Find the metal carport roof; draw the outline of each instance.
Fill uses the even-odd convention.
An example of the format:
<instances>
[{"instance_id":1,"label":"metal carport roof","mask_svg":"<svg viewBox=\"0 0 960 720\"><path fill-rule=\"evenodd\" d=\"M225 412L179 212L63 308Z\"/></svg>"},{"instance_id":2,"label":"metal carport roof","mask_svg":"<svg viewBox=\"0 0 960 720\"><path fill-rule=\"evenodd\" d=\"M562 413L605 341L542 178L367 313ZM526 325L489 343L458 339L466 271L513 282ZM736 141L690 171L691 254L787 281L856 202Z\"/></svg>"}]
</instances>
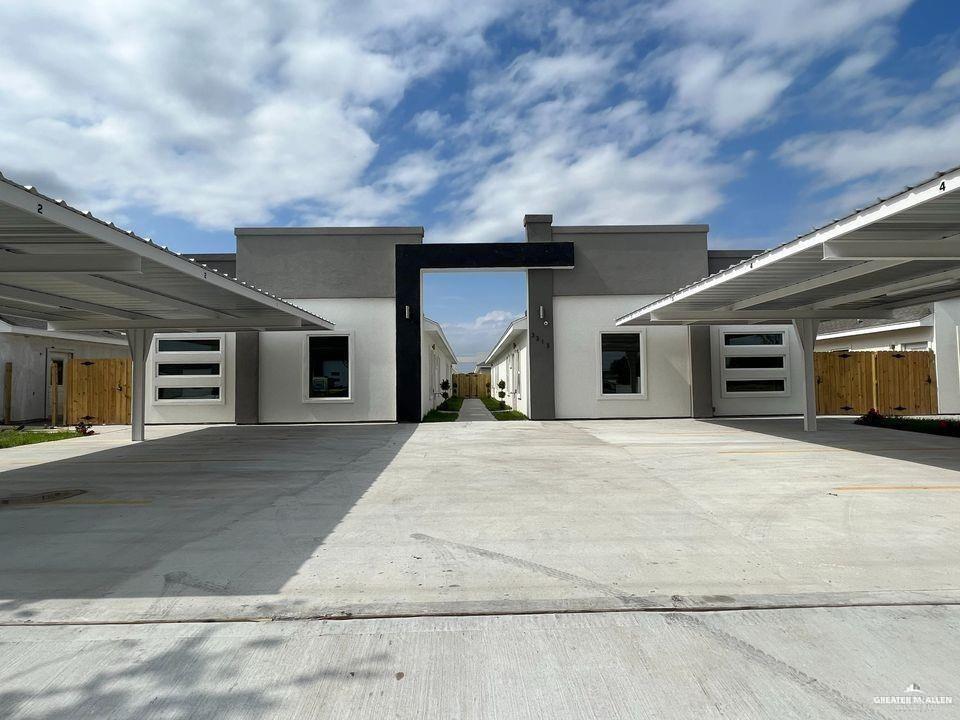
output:
<instances>
[{"instance_id":1,"label":"metal carport roof","mask_svg":"<svg viewBox=\"0 0 960 720\"><path fill-rule=\"evenodd\" d=\"M792 320L802 318L884 318L891 309L960 295L960 168L954 168L829 224L676 291L618 319L616 324L751 322Z\"/></svg>"},{"instance_id":2,"label":"metal carport roof","mask_svg":"<svg viewBox=\"0 0 960 720\"><path fill-rule=\"evenodd\" d=\"M676 291L617 319L618 326L650 324L704 324L792 322L796 328L804 354L805 429L816 430L813 354L819 320L839 318L889 318L896 308L960 296L960 167L955 167L865 208Z\"/></svg>"},{"instance_id":3,"label":"metal carport roof","mask_svg":"<svg viewBox=\"0 0 960 720\"><path fill-rule=\"evenodd\" d=\"M133 440L144 439L145 363L154 332L165 330L207 331L332 329L334 324L266 291L225 275L139 236L38 192L35 188L20 185L0 175L0 315L43 321L52 331L124 330L133 357L132 410Z\"/></svg>"},{"instance_id":4,"label":"metal carport roof","mask_svg":"<svg viewBox=\"0 0 960 720\"><path fill-rule=\"evenodd\" d=\"M334 324L264 290L229 277L155 243L42 194L33 188L19 185L0 175L0 314L46 321L49 329L63 331L99 329L207 330L332 328Z\"/></svg>"}]
</instances>

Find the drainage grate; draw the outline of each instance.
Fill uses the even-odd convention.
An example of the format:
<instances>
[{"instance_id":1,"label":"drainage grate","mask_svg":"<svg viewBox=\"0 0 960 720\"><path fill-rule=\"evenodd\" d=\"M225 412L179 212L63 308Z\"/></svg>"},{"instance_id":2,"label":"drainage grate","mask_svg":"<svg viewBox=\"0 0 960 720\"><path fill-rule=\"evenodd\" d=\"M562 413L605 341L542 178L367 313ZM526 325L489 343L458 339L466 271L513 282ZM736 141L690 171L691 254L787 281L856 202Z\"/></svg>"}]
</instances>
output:
<instances>
[{"instance_id":1,"label":"drainage grate","mask_svg":"<svg viewBox=\"0 0 960 720\"><path fill-rule=\"evenodd\" d=\"M69 489L65 490L56 490L26 495L17 495L0 498L0 507L10 506L33 505L54 502L87 493L87 490L77 489Z\"/></svg>"}]
</instances>

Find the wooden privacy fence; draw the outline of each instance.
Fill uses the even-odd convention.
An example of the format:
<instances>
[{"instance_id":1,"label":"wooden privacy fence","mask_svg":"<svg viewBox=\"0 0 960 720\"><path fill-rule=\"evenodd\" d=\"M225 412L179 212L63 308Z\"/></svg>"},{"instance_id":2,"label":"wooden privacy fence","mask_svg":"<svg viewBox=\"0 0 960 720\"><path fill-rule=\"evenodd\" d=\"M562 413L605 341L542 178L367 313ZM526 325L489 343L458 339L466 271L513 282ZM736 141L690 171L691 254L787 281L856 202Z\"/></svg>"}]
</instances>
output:
<instances>
[{"instance_id":1,"label":"wooden privacy fence","mask_svg":"<svg viewBox=\"0 0 960 720\"><path fill-rule=\"evenodd\" d=\"M817 386L817 413L827 415L862 414L873 408L885 415L910 415L933 414L938 413L935 363L933 351L908 351L904 352L886 351L862 352L815 352L815 374Z\"/></svg>"},{"instance_id":2,"label":"wooden privacy fence","mask_svg":"<svg viewBox=\"0 0 960 720\"><path fill-rule=\"evenodd\" d=\"M66 362L66 376L64 385L66 424L75 424L86 417L93 418L87 422L98 425L109 424L129 424L131 420L131 382L132 362L129 358L83 359L72 358Z\"/></svg>"},{"instance_id":3,"label":"wooden privacy fence","mask_svg":"<svg viewBox=\"0 0 960 720\"><path fill-rule=\"evenodd\" d=\"M489 395L489 390L487 386L490 381L490 375L482 373L454 373L452 382L456 387L454 394L466 398L481 398Z\"/></svg>"}]
</instances>

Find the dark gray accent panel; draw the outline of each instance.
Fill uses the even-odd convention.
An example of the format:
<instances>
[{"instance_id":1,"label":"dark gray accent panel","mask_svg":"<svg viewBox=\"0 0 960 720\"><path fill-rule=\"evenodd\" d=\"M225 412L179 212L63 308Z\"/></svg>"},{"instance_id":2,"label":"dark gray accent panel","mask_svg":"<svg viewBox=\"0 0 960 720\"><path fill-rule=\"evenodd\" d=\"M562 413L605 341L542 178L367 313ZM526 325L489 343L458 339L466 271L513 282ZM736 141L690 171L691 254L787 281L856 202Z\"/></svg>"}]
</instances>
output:
<instances>
[{"instance_id":1,"label":"dark gray accent panel","mask_svg":"<svg viewBox=\"0 0 960 720\"><path fill-rule=\"evenodd\" d=\"M686 226L633 226L597 228L582 227L553 227L554 241L574 241L576 249L576 268L555 277L554 293L558 296L623 295L666 294L707 275L707 225Z\"/></svg>"},{"instance_id":2,"label":"dark gray accent panel","mask_svg":"<svg viewBox=\"0 0 960 720\"><path fill-rule=\"evenodd\" d=\"M255 331L236 332L235 373L235 423L240 424L259 424L259 332Z\"/></svg>"},{"instance_id":3,"label":"dark gray accent panel","mask_svg":"<svg viewBox=\"0 0 960 720\"><path fill-rule=\"evenodd\" d=\"M421 244L423 228L319 229L300 228L282 229L237 230L237 276L244 281L266 289L285 298L382 298L395 297L395 246L402 244Z\"/></svg>"},{"instance_id":4,"label":"dark gray accent panel","mask_svg":"<svg viewBox=\"0 0 960 720\"><path fill-rule=\"evenodd\" d=\"M689 331L692 395L692 417L714 417L712 378L711 332L710 326L689 326Z\"/></svg>"},{"instance_id":5,"label":"dark gray accent panel","mask_svg":"<svg viewBox=\"0 0 960 720\"><path fill-rule=\"evenodd\" d=\"M237 277L236 272L236 253L204 253L200 254L186 255L199 263L204 264L222 274L232 278Z\"/></svg>"},{"instance_id":6,"label":"dark gray accent panel","mask_svg":"<svg viewBox=\"0 0 960 720\"><path fill-rule=\"evenodd\" d=\"M420 420L421 402L421 272L426 269L528 269L571 268L574 264L574 247L572 243L501 243L396 245L396 297L397 419L401 422L416 422ZM533 362L531 353L531 375L533 375Z\"/></svg>"},{"instance_id":7,"label":"dark gray accent panel","mask_svg":"<svg viewBox=\"0 0 960 720\"><path fill-rule=\"evenodd\" d=\"M554 348L553 305L555 271L551 270L527 270L530 404L530 418L536 420L555 420L555 371ZM539 316L542 307L544 317Z\"/></svg>"},{"instance_id":8,"label":"dark gray accent panel","mask_svg":"<svg viewBox=\"0 0 960 720\"><path fill-rule=\"evenodd\" d=\"M536 420L555 420L555 372L553 315L554 271L547 269L527 271L527 286L530 418ZM553 242L552 214L526 215L524 221L527 243ZM539 316L542 307L544 317Z\"/></svg>"},{"instance_id":9,"label":"dark gray accent panel","mask_svg":"<svg viewBox=\"0 0 960 720\"><path fill-rule=\"evenodd\" d=\"M752 257L764 251L762 250L708 250L708 270L711 275L726 269Z\"/></svg>"}]
</instances>

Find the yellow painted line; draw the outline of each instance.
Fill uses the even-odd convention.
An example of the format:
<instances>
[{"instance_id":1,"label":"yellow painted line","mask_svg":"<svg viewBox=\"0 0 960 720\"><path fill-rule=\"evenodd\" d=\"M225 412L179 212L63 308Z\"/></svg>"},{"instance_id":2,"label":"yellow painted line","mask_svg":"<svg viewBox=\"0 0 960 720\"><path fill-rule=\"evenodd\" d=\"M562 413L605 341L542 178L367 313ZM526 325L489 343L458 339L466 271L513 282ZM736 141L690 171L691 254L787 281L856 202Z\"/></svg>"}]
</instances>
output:
<instances>
[{"instance_id":1,"label":"yellow painted line","mask_svg":"<svg viewBox=\"0 0 960 720\"><path fill-rule=\"evenodd\" d=\"M853 486L843 486L834 488L835 491L844 492L854 492L858 491L867 492L908 491L960 491L960 485L855 485Z\"/></svg>"}]
</instances>

